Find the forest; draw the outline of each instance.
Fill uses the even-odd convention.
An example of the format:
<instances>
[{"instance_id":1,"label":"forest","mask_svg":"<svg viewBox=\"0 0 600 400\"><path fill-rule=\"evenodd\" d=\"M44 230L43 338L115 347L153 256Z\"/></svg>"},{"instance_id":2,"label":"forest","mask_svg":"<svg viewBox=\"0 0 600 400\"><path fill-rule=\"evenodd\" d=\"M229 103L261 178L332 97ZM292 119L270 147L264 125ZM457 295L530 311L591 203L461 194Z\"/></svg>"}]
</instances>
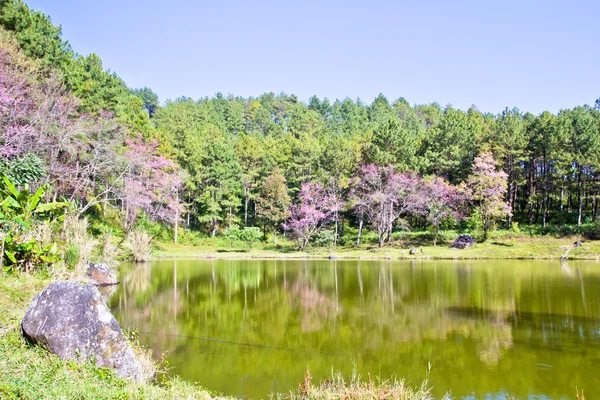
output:
<instances>
[{"instance_id":1,"label":"forest","mask_svg":"<svg viewBox=\"0 0 600 400\"><path fill-rule=\"evenodd\" d=\"M392 101L381 94L370 103L350 98L331 100L314 96L305 103L292 94L265 93L248 99L219 93L199 99L182 97L161 102L151 88L131 88L114 72L106 70L97 54L78 55L49 17L18 0L1 0L0 5L0 172L4 177L2 224L4 235L23 245L31 240L23 212L23 199L38 194L30 211L53 219L61 208L70 215L92 219L96 236L110 231L119 235L143 228L167 240L181 240L184 235L247 237L253 240L287 234L303 249L310 243L336 245L348 230L353 235L342 242L360 245L363 229L375 233L379 247L390 241L395 230L430 230L436 242L440 229L480 231L484 240L495 227L517 231L527 226L537 232L581 233L586 226L595 231L600 190L597 167L600 163L600 100L555 113L545 112L538 115L510 107L497 114L481 111L474 105L466 111L438 104L413 104L401 97ZM35 207L42 197L48 203L40 210ZM8 264L16 257L4 256Z\"/></svg>"}]
</instances>

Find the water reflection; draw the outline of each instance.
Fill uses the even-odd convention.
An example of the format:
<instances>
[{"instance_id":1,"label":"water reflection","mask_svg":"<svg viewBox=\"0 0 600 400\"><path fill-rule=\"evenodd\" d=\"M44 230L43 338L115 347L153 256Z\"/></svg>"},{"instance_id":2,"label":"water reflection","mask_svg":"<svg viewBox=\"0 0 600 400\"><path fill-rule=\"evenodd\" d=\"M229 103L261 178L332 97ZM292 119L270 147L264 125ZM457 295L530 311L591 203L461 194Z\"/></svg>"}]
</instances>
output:
<instances>
[{"instance_id":1,"label":"water reflection","mask_svg":"<svg viewBox=\"0 0 600 400\"><path fill-rule=\"evenodd\" d=\"M596 264L572 263L568 266L544 262L489 262L301 261L179 260L122 267L121 286L111 300L113 311L123 326L139 329L143 343L149 345L158 357L166 351L175 373L225 393L260 398L273 391L286 391L297 386L308 366L314 379L325 379L333 368L349 374L355 365L361 374L407 377L414 384L422 382L429 361L433 367L429 380L438 396L450 390L454 396L476 396L468 398L495 398L491 393L511 392L524 397L532 395L573 398L577 384L591 398L600 388L600 380L595 372L599 357L600 282Z\"/></svg>"}]
</instances>

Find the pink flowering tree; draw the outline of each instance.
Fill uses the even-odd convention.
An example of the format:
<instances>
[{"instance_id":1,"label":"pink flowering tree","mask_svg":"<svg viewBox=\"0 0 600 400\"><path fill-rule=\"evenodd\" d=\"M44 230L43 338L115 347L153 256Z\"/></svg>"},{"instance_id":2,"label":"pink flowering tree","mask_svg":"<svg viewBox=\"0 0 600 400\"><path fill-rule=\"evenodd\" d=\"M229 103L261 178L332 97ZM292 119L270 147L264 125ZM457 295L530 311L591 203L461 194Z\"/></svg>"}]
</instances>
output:
<instances>
[{"instance_id":1,"label":"pink flowering tree","mask_svg":"<svg viewBox=\"0 0 600 400\"><path fill-rule=\"evenodd\" d=\"M308 182L303 184L298 195L298 204L292 204L290 208L290 217L284 225L284 229L289 232L292 238L299 241L301 245L301 249L305 249L310 240L324 228L329 223L333 220L334 212L332 209L332 202L330 197L322 186L311 182Z\"/></svg>"},{"instance_id":2,"label":"pink flowering tree","mask_svg":"<svg viewBox=\"0 0 600 400\"><path fill-rule=\"evenodd\" d=\"M175 163L161 155L157 151L158 144L154 142L147 144L139 137L134 140L130 139L126 140L126 150L124 154L130 166L128 173L124 177L123 197L126 211L125 216L126 226L131 227L140 209L155 220L172 224L177 227L182 209L178 196L181 184Z\"/></svg>"},{"instance_id":3,"label":"pink flowering tree","mask_svg":"<svg viewBox=\"0 0 600 400\"><path fill-rule=\"evenodd\" d=\"M417 212L425 217L427 221L435 229L434 246L436 246L441 223L445 220L451 218L459 219L463 217L462 206L464 203L464 198L458 189L439 177L431 177L433 178L423 180L419 186L417 198L418 203L417 208Z\"/></svg>"},{"instance_id":4,"label":"pink flowering tree","mask_svg":"<svg viewBox=\"0 0 600 400\"><path fill-rule=\"evenodd\" d=\"M497 221L511 215L511 208L505 200L507 189L508 174L503 171L496 168L496 164L492 155L488 153L483 153L475 158L473 165L473 172L468 178L463 190L475 209L478 213L481 220L484 240L488 238L489 233Z\"/></svg>"},{"instance_id":5,"label":"pink flowering tree","mask_svg":"<svg viewBox=\"0 0 600 400\"><path fill-rule=\"evenodd\" d=\"M356 180L355 189L351 196L355 211L359 217L359 229L362 229L362 220L366 219L372 228L377 232L379 247L383 247L385 241L391 242L393 225L396 220L402 215L409 214L417 210L419 205L417 191L419 183L419 178L410 174L398 173L390 166L383 167L373 164L360 167Z\"/></svg>"}]
</instances>

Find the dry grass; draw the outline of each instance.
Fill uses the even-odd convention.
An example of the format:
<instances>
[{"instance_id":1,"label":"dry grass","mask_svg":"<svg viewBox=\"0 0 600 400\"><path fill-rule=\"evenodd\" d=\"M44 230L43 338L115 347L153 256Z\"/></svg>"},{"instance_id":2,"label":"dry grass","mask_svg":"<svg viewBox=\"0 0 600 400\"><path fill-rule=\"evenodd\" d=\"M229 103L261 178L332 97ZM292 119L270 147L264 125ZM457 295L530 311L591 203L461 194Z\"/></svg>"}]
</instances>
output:
<instances>
[{"instance_id":1,"label":"dry grass","mask_svg":"<svg viewBox=\"0 0 600 400\"><path fill-rule=\"evenodd\" d=\"M112 234L106 233L102 238L102 245L101 252L102 262L109 263L113 263L118 250L118 245L114 243L114 238Z\"/></svg>"},{"instance_id":2,"label":"dry grass","mask_svg":"<svg viewBox=\"0 0 600 400\"><path fill-rule=\"evenodd\" d=\"M44 221L38 224L33 227L32 234L33 238L38 242L44 247L48 246L52 243L52 239L53 231L51 225L48 221Z\"/></svg>"},{"instance_id":3,"label":"dry grass","mask_svg":"<svg viewBox=\"0 0 600 400\"><path fill-rule=\"evenodd\" d=\"M271 396L278 399L288 399L292 400L301 399L355 399L359 400L376 399L419 400L433 400L434 398L429 389L427 379L422 383L421 387L415 388L408 386L401 380L375 380L371 379L363 380L355 372L347 382L340 373L333 374L331 378L318 384L313 384L311 374L307 371L304 382L299 385L298 389L287 394L278 394ZM451 399L445 395L444 399Z\"/></svg>"},{"instance_id":4,"label":"dry grass","mask_svg":"<svg viewBox=\"0 0 600 400\"><path fill-rule=\"evenodd\" d=\"M149 261L150 257L150 246L152 241L152 237L146 232L141 230L136 230L130 234L130 240L132 249L132 256L134 261L139 262L145 262Z\"/></svg>"},{"instance_id":5,"label":"dry grass","mask_svg":"<svg viewBox=\"0 0 600 400\"><path fill-rule=\"evenodd\" d=\"M92 253L98 242L98 241L88 234L89 223L88 222L87 217L80 219L74 215L70 215L65 218L63 225L62 237L66 244L65 248L76 248L78 252L78 261L75 269L80 272L85 264L90 260Z\"/></svg>"}]
</instances>

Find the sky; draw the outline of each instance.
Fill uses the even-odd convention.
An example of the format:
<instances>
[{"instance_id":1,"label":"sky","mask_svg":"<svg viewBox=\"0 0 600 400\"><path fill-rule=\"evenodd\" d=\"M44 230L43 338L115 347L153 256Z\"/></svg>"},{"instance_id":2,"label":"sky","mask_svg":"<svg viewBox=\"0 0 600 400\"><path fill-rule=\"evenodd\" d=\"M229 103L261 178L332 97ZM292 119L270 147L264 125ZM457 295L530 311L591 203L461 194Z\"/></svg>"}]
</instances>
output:
<instances>
[{"instance_id":1,"label":"sky","mask_svg":"<svg viewBox=\"0 0 600 400\"><path fill-rule=\"evenodd\" d=\"M163 0L25 0L28 5L49 15L55 24L62 26L64 37L79 54L97 53L102 59L105 67L115 72L132 88L147 86L157 93L161 101L184 96L196 99L218 93L247 97L269 92L295 94L302 102L314 95L331 99L359 98L369 104L381 92L391 101L403 97L412 104L438 103L466 109L475 104L480 111L498 113L508 106L537 114L592 103L600 96L600 0L516 0L493 1L432 0L260 1L217 0L212 2L185 0L168 2Z\"/></svg>"}]
</instances>

